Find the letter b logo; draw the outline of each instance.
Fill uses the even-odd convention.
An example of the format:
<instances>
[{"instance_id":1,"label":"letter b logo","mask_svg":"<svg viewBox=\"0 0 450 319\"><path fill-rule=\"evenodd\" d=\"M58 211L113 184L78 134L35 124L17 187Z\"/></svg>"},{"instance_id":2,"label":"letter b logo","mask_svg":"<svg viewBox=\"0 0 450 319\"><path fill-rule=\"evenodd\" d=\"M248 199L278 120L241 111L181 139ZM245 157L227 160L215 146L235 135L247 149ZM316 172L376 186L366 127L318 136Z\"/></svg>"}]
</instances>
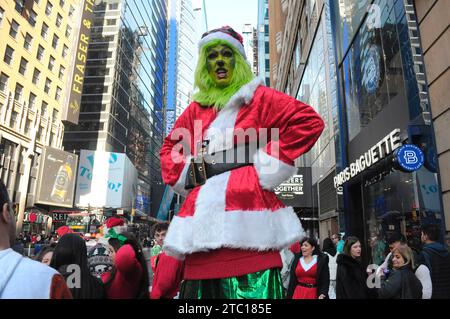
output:
<instances>
[{"instance_id":1,"label":"letter b logo","mask_svg":"<svg viewBox=\"0 0 450 319\"><path fill-rule=\"evenodd\" d=\"M404 157L406 164L416 164L418 162L418 158L415 152L411 151L405 151L404 156Z\"/></svg>"}]
</instances>

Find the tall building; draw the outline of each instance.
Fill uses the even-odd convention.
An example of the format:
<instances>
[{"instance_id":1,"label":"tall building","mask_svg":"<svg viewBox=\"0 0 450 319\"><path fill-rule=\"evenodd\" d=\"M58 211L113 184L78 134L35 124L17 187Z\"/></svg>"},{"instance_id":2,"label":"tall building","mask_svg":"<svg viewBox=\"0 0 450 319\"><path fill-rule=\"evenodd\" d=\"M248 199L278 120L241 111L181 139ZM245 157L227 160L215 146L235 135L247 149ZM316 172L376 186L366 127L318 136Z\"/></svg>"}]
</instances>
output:
<instances>
[{"instance_id":1,"label":"tall building","mask_svg":"<svg viewBox=\"0 0 450 319\"><path fill-rule=\"evenodd\" d=\"M67 84L72 82L72 58L80 34L82 18L89 23L90 19L91 1L79 0L49 0L31 1L18 0L0 2L0 78L0 140L1 144L0 171L1 180L5 183L16 210L19 232L24 221L37 202L36 193L39 185L38 174L42 161L41 156L46 148L51 147L61 150L64 131L63 119L68 107L66 102L71 91ZM38 222L25 225L28 231L44 231L50 216L40 213L49 211L50 205L40 206ZM84 48L82 44L77 48Z\"/></svg>"},{"instance_id":2,"label":"tall building","mask_svg":"<svg viewBox=\"0 0 450 319\"><path fill-rule=\"evenodd\" d=\"M257 38L257 49L258 71L258 76L265 79L266 86L270 86L270 69L269 30L269 0L258 0L258 15Z\"/></svg>"},{"instance_id":3,"label":"tall building","mask_svg":"<svg viewBox=\"0 0 450 319\"><path fill-rule=\"evenodd\" d=\"M143 214L150 214L151 185L162 183L160 168L159 151L163 141L164 121L167 25L167 4L165 0L156 0L139 2L128 0L103 0L96 2L94 9L94 20L88 52L85 82L83 87L83 91L79 124L67 128L64 137L65 150L77 152L82 149L108 151L126 153L138 171L139 184L136 193L139 209Z\"/></svg>"},{"instance_id":4,"label":"tall building","mask_svg":"<svg viewBox=\"0 0 450 319\"><path fill-rule=\"evenodd\" d=\"M450 81L450 58L448 51L450 40L450 30L448 27L450 24L450 1L440 0L432 2L420 0L415 0L414 5L417 15L417 20L421 37L421 41L428 83L428 88L431 104L431 111L436 137L436 147L438 155L444 208L447 234L450 230L450 136L449 132L450 114L450 105L448 102L450 98L450 90L448 89ZM449 240L450 236L446 238Z\"/></svg>"},{"instance_id":5,"label":"tall building","mask_svg":"<svg viewBox=\"0 0 450 319\"><path fill-rule=\"evenodd\" d=\"M324 120L326 125L321 137L311 151L297 161L297 165L311 167L312 210L314 219L319 219L312 226L318 229L321 240L337 231L361 238L364 259L368 262L377 263L384 261L383 250L389 237L394 233L402 233L412 247L420 248L420 227L429 223L441 225L442 239L450 233L441 194L446 194L445 159L446 139L435 139L447 135L440 121L445 121L445 111L442 107L439 79L445 75L447 56L444 52L447 42L438 41L445 35L447 22L439 21L432 32L417 32L432 28L425 15L432 13L434 7L418 1L361 1L357 0L323 1L310 0L292 1L269 1L269 7L275 7L275 17L283 13L283 4L288 8L284 26L276 28L270 37L279 40L271 58L274 87L314 107ZM436 1L440 13L446 6Z\"/></svg>"},{"instance_id":6,"label":"tall building","mask_svg":"<svg viewBox=\"0 0 450 319\"><path fill-rule=\"evenodd\" d=\"M311 189L310 198L301 202L295 208L303 224L310 234L325 238L330 234L338 231L338 219L339 211L337 195L333 185L336 164L335 151L335 131L333 115L338 107L335 56L335 48L331 32L331 15L328 2L306 1L275 1L269 5L275 9L270 13L278 17L286 11L285 25L281 26L274 23L270 32L272 37L276 39L276 44L271 46L277 51L270 53L273 75L271 84L277 89L284 92L313 107L323 118L325 125L324 131L310 152L298 159L296 165L303 168L305 187Z\"/></svg>"},{"instance_id":7,"label":"tall building","mask_svg":"<svg viewBox=\"0 0 450 319\"><path fill-rule=\"evenodd\" d=\"M166 128L166 135L170 132L175 121L190 103L194 87L195 62L198 55L197 50L198 41L201 35L199 28L199 23L194 12L193 2L190 0L169 0L168 8L169 12L169 21L168 40L169 44L168 51L167 93Z\"/></svg>"}]
</instances>

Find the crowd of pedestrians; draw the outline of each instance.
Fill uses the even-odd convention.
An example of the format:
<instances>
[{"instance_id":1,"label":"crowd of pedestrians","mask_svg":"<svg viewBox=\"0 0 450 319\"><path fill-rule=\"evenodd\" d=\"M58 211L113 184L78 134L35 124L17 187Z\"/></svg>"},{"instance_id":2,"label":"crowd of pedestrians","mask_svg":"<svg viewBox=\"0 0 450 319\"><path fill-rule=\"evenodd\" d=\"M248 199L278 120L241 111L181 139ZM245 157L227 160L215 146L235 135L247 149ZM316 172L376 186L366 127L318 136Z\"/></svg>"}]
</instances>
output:
<instances>
[{"instance_id":1,"label":"crowd of pedestrians","mask_svg":"<svg viewBox=\"0 0 450 319\"><path fill-rule=\"evenodd\" d=\"M153 230L153 237L145 237L141 244L134 234L129 232L125 220L117 217L110 217L103 225L103 234L89 242L66 227L62 227L50 236L25 233L16 236L15 219L5 186L0 182L0 263L2 271L0 275L0 298L107 299L165 299L178 298L182 286L184 271L184 262L169 255L163 250L165 236L168 229L168 223L157 223ZM286 299L426 299L450 298L450 255L446 247L439 242L440 228L435 225L425 225L422 229L422 251L409 247L404 236L395 232L387 241L390 250L381 265L374 269L364 263L362 242L356 237L335 234L323 240L322 248L315 238L304 238L281 252L284 265L282 275ZM25 246L30 243L40 246L33 260L17 249L19 243ZM142 247L151 248L151 255L148 261Z\"/></svg>"}]
</instances>

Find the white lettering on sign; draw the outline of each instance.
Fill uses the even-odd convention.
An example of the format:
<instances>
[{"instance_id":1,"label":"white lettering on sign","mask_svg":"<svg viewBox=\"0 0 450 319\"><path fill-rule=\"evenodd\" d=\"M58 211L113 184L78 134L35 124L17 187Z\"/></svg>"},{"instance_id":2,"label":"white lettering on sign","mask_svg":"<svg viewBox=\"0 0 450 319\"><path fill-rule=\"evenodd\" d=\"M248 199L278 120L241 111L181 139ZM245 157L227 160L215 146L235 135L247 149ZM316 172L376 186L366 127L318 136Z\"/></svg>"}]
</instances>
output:
<instances>
[{"instance_id":1,"label":"white lettering on sign","mask_svg":"<svg viewBox=\"0 0 450 319\"><path fill-rule=\"evenodd\" d=\"M303 175L295 175L287 181L282 183L274 190L275 194L286 193L290 193L298 195L302 195L304 194L303 187L304 187L303 180Z\"/></svg>"},{"instance_id":2,"label":"white lettering on sign","mask_svg":"<svg viewBox=\"0 0 450 319\"><path fill-rule=\"evenodd\" d=\"M335 189L343 185L343 184L359 174L384 158L401 146L400 129L395 129L389 134L363 154L347 167L344 169L334 177L334 183Z\"/></svg>"}]
</instances>

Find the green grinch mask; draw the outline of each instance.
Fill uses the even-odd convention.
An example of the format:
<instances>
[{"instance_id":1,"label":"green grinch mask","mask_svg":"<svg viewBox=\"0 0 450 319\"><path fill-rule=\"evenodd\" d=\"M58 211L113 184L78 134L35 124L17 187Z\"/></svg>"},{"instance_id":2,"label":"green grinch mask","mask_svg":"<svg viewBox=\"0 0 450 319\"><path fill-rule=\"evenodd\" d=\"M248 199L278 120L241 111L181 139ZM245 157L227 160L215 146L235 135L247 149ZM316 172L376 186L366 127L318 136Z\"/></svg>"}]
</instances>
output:
<instances>
[{"instance_id":1,"label":"green grinch mask","mask_svg":"<svg viewBox=\"0 0 450 319\"><path fill-rule=\"evenodd\" d=\"M228 86L231 84L236 63L235 57L234 53L232 49L225 45L220 44L212 47L208 49L207 54L207 59L206 63L208 72L213 81L217 87L223 88Z\"/></svg>"}]
</instances>

